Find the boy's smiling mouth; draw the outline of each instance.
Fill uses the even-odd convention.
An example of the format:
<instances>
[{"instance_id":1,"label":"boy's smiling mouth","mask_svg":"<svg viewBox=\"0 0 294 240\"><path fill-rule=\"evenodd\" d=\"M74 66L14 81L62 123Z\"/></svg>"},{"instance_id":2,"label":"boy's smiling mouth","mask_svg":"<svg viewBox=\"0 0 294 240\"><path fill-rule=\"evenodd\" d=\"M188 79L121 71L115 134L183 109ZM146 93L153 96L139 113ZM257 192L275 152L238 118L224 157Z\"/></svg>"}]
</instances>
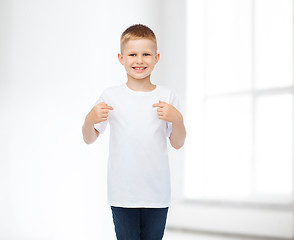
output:
<instances>
[{"instance_id":1,"label":"boy's smiling mouth","mask_svg":"<svg viewBox=\"0 0 294 240\"><path fill-rule=\"evenodd\" d=\"M132 67L136 72L140 72L144 71L147 67Z\"/></svg>"}]
</instances>

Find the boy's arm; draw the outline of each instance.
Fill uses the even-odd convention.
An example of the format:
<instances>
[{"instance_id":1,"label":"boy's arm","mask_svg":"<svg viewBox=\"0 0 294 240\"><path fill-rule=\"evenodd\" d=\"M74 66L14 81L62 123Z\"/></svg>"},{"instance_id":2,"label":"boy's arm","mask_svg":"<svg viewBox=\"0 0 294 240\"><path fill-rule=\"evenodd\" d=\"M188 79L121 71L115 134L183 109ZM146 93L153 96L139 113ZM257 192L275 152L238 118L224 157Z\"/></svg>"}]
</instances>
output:
<instances>
[{"instance_id":1,"label":"boy's arm","mask_svg":"<svg viewBox=\"0 0 294 240\"><path fill-rule=\"evenodd\" d=\"M186 136L186 130L185 128L182 114L172 105L169 104L163 101L159 100L159 103L157 103L153 104L153 107L158 107L157 111L158 117L158 118L172 123L172 131L170 137L169 137L171 145L176 149L180 149L184 144Z\"/></svg>"},{"instance_id":2,"label":"boy's arm","mask_svg":"<svg viewBox=\"0 0 294 240\"><path fill-rule=\"evenodd\" d=\"M85 143L89 144L93 143L97 139L100 134L101 133L94 128L94 124L99 123L103 121L106 121L108 117L109 110L113 110L113 107L103 102L98 103L100 104L95 105L87 115L84 122L82 129L83 136Z\"/></svg>"},{"instance_id":3,"label":"boy's arm","mask_svg":"<svg viewBox=\"0 0 294 240\"><path fill-rule=\"evenodd\" d=\"M184 144L186 136L186 130L184 124L183 118L181 115L181 118L179 120L172 122L172 131L170 137L169 137L171 145L176 149L180 149Z\"/></svg>"},{"instance_id":4,"label":"boy's arm","mask_svg":"<svg viewBox=\"0 0 294 240\"><path fill-rule=\"evenodd\" d=\"M98 131L94 128L94 124L89 123L89 121L87 121L87 116L82 127L83 138L86 144L90 144L96 141L96 140L99 136L100 135L99 131Z\"/></svg>"}]
</instances>

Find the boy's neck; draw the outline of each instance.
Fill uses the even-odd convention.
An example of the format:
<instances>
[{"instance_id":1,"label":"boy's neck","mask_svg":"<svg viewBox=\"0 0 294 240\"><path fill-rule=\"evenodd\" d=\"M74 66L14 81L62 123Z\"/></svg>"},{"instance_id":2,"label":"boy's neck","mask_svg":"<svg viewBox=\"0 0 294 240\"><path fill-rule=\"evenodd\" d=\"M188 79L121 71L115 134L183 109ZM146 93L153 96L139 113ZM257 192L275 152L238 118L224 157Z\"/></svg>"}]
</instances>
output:
<instances>
[{"instance_id":1,"label":"boy's neck","mask_svg":"<svg viewBox=\"0 0 294 240\"><path fill-rule=\"evenodd\" d=\"M126 83L128 87L132 90L137 91L151 91L155 89L156 87L156 85L152 84L150 81L150 79L145 79L147 80L142 79L136 80L132 79L128 79L127 83Z\"/></svg>"}]
</instances>

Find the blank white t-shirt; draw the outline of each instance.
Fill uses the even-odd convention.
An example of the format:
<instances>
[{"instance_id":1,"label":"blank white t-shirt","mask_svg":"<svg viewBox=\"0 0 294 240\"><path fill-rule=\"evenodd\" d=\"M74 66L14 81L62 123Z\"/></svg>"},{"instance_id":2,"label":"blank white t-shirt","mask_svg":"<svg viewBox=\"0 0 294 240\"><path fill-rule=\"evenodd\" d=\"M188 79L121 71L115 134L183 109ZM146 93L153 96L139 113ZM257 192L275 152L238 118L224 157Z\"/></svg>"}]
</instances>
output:
<instances>
[{"instance_id":1,"label":"blank white t-shirt","mask_svg":"<svg viewBox=\"0 0 294 240\"><path fill-rule=\"evenodd\" d=\"M167 148L167 139L170 135L172 130L172 123L159 119L157 113L157 107L151 107L160 100L170 104L180 111L179 100L177 93L165 86L156 85L154 90L146 92L131 90L125 83L120 85L107 88L101 94L96 104L103 102L113 107L113 110L109 110L108 120L95 124L95 127L102 135L109 122L110 128L109 149L107 179L107 186L108 204L112 206L136 208L143 207L161 208L169 206L171 193L169 162Z\"/></svg>"}]
</instances>

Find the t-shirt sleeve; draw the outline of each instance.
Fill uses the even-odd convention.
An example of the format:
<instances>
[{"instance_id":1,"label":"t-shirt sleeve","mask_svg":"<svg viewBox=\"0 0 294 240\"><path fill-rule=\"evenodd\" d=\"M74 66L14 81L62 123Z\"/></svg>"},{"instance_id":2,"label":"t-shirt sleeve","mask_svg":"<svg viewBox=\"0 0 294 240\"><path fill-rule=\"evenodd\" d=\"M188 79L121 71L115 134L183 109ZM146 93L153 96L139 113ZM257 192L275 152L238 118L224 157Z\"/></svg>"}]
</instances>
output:
<instances>
[{"instance_id":1,"label":"t-shirt sleeve","mask_svg":"<svg viewBox=\"0 0 294 240\"><path fill-rule=\"evenodd\" d=\"M103 134L107 126L108 120L108 119L105 121L103 121L99 123L95 124L94 123L94 128L99 131L100 134ZM99 98L94 105L95 106L99 104L101 102L105 102L106 104L105 94L105 90L100 96Z\"/></svg>"},{"instance_id":2,"label":"t-shirt sleeve","mask_svg":"<svg viewBox=\"0 0 294 240\"><path fill-rule=\"evenodd\" d=\"M170 102L169 104L173 105L178 111L182 113L181 110L180 102L178 94L174 91L172 91L171 96ZM167 129L166 134L167 132L167 137L170 137L172 130L172 124L171 122L167 122Z\"/></svg>"}]
</instances>

